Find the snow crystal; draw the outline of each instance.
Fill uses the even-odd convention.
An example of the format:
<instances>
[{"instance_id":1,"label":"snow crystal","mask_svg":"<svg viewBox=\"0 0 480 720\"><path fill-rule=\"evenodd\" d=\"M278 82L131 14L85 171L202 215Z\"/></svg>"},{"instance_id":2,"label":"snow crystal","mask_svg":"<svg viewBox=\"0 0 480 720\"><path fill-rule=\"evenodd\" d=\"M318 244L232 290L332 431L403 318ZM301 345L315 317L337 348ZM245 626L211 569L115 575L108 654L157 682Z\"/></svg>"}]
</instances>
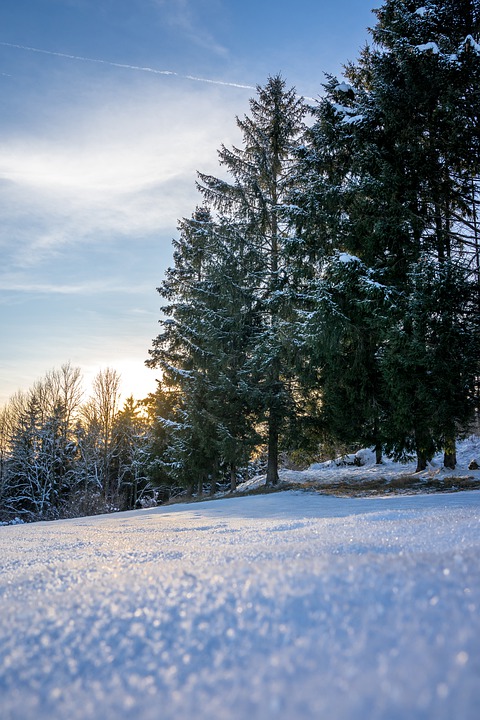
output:
<instances>
[{"instance_id":1,"label":"snow crystal","mask_svg":"<svg viewBox=\"0 0 480 720\"><path fill-rule=\"evenodd\" d=\"M427 11L426 7L419 7L415 12L415 14L420 16L423 17L427 12Z\"/></svg>"},{"instance_id":2,"label":"snow crystal","mask_svg":"<svg viewBox=\"0 0 480 720\"><path fill-rule=\"evenodd\" d=\"M127 512L106 516L0 528L0 685L2 720L95 720L99 718L165 720L309 719L331 717L340 720L401 719L476 720L479 706L480 622L480 492L362 499L343 499L302 492L287 492Z\"/></svg>"}]
</instances>

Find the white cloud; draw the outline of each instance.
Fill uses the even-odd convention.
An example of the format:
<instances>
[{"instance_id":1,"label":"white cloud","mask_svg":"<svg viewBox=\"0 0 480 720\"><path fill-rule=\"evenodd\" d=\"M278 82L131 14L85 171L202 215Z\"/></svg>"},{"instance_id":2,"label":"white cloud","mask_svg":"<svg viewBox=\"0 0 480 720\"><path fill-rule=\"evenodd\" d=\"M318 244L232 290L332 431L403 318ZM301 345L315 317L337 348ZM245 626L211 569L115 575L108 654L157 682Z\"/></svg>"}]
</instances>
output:
<instances>
[{"instance_id":1,"label":"white cloud","mask_svg":"<svg viewBox=\"0 0 480 720\"><path fill-rule=\"evenodd\" d=\"M47 115L48 122L6 139L1 145L0 177L3 181L2 198L3 227L0 231L0 243L11 250L14 262L23 265L35 264L66 244L103 241L112 236L139 236L175 229L177 218L190 213L200 198L195 190L196 170L218 172L216 148L235 137L235 115L245 107L248 96L244 91L206 87L196 88L161 87L156 83L148 82L124 88L113 87L68 110L52 108Z\"/></svg>"},{"instance_id":2,"label":"white cloud","mask_svg":"<svg viewBox=\"0 0 480 720\"><path fill-rule=\"evenodd\" d=\"M138 73L106 73L103 67L85 74L57 75L43 92L22 100L21 122L3 128L0 143L0 255L0 302L3 308L4 334L10 341L3 346L2 365L4 378L0 384L0 403L21 387L25 389L43 372L69 359L91 376L104 366L119 367L125 392L141 397L154 388L156 373L143 367L152 338L156 335L160 301L155 289L171 259L171 239L176 233L177 219L192 212L201 199L195 189L196 169L220 174L216 151L221 144L239 143L235 115L245 112L251 91Z\"/></svg>"},{"instance_id":3,"label":"white cloud","mask_svg":"<svg viewBox=\"0 0 480 720\"><path fill-rule=\"evenodd\" d=\"M105 279L85 282L76 284L68 283L26 283L23 274L16 277L18 278L0 277L0 291L13 292L21 293L31 295L74 295L89 296L101 294L129 294L133 295L144 293L148 288L136 285L134 286L125 286L125 284L115 283L110 279Z\"/></svg>"}]
</instances>

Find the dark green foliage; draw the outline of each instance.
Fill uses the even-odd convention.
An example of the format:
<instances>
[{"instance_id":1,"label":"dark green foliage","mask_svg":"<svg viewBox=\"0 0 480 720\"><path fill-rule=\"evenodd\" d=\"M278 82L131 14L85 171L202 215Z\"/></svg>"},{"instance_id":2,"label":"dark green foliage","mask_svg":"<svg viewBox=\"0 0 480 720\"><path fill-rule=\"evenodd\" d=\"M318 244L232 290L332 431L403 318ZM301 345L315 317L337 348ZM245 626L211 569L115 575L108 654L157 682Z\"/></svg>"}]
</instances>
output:
<instances>
[{"instance_id":1,"label":"dark green foliage","mask_svg":"<svg viewBox=\"0 0 480 720\"><path fill-rule=\"evenodd\" d=\"M306 255L315 262L316 272L306 284L300 325L309 348L317 349L319 376L322 384L323 420L329 432L344 440L368 440L407 450L417 450L422 466L436 447L445 447L447 463L454 463L454 439L458 428L465 425L471 409L472 380L478 368L477 314L471 289L478 283L479 261L477 223L478 129L480 56L478 42L479 7L477 2L418 3L389 0L376 12L378 21L372 32L374 46L365 48L357 63L345 67L346 84L328 77L324 97L315 110L306 148L299 153L298 182L293 196L296 207L292 215ZM346 251L358 259L338 272L338 251ZM376 281L382 292L365 292L365 281ZM432 277L426 281L425 268L429 267ZM427 328L435 341L423 337ZM442 303L442 323L436 318ZM409 322L414 307L416 323Z\"/></svg>"},{"instance_id":2,"label":"dark green foliage","mask_svg":"<svg viewBox=\"0 0 480 720\"><path fill-rule=\"evenodd\" d=\"M291 183L292 147L301 132L304 107L280 77L270 79L251 102L251 116L236 120L243 136L243 147L230 149L221 147L219 156L230 177L226 180L200 174L199 188L211 210L202 209L180 225L181 238L175 244L174 267L169 270L159 293L170 303L164 309L163 332L154 342L150 364L162 369L165 382L181 389L182 399L180 414L172 431L170 450L173 468L186 475L183 480L197 476L201 487L204 479L214 483L220 467L228 465L233 479L236 465L247 462L253 443L258 442L257 428L265 424L268 453L267 481L274 485L278 480L279 435L293 402L289 382L292 373L286 360L289 343L284 331L289 313L288 277L284 250L289 229L281 212Z\"/></svg>"},{"instance_id":3,"label":"dark green foliage","mask_svg":"<svg viewBox=\"0 0 480 720\"><path fill-rule=\"evenodd\" d=\"M180 395L178 390L166 387L162 382L157 381L157 390L141 402L146 413L149 431L147 450L148 454L147 465L147 476L157 495L158 499L162 502L168 500L175 491L177 483L168 466L167 456L171 435L171 428L179 414Z\"/></svg>"},{"instance_id":4,"label":"dark green foliage","mask_svg":"<svg viewBox=\"0 0 480 720\"><path fill-rule=\"evenodd\" d=\"M230 149L222 147L219 153L220 163L227 169L231 179L226 181L200 174L200 190L208 202L223 215L227 223L234 224L241 237L251 264L251 271L247 280L254 304L256 325L247 364L251 396L258 410L258 420L265 423L265 438L268 450L267 473L267 484L276 484L278 480L278 458L280 434L287 418L292 412L295 403L291 390L292 371L288 361L288 350L290 335L286 332L292 311L290 300L291 281L286 252L290 235L289 225L285 218L284 206L293 183L293 148L298 144L303 128L304 106L293 89L287 90L285 82L279 75L269 79L265 87L257 87L257 97L250 101L251 116L236 120L243 137L243 147Z\"/></svg>"},{"instance_id":5,"label":"dark green foliage","mask_svg":"<svg viewBox=\"0 0 480 720\"><path fill-rule=\"evenodd\" d=\"M381 357L381 367L389 394L389 434L391 447L399 454L403 452L416 452L419 459L419 470L436 450L444 447L448 456L454 454L455 439L458 428L464 427L472 413L478 360L478 317L474 308L472 288L463 271L452 263L438 264L425 259L413 268L409 277L410 288L399 301L397 321L388 327Z\"/></svg>"},{"instance_id":6,"label":"dark green foliage","mask_svg":"<svg viewBox=\"0 0 480 720\"><path fill-rule=\"evenodd\" d=\"M328 76L323 99L312 109L313 123L305 132L301 125L305 109L279 77L271 78L251 103L252 117L237 121L245 142L241 148L221 148L219 156L230 177L223 180L201 174L199 187L208 206L218 214L205 235L188 225L192 243L183 245L170 279L179 275L181 257L202 270L183 298L195 287L195 299L189 298L189 330L182 329L184 363L180 363L178 332L183 323L179 305L165 309L181 322L167 326L163 338L163 371L183 389L183 415L176 432L185 431L184 453L203 446L197 428L209 429L209 466L218 466L216 459L246 457L255 440L254 419L269 449L267 484L278 480L276 460L282 436L290 447L315 446L321 436L349 444L373 444L379 461L384 444L398 454L416 452L421 467L438 447L444 447L446 464L454 464L455 433L467 424L472 409L473 379L478 369L478 305L480 298L480 262L477 214L480 79L479 12L478 2L419 3L387 0L377 12L372 47L365 47L357 63L345 66L346 83ZM226 398L241 422L234 427L222 417L221 398ZM164 297L181 297L167 278ZM192 325L191 303L199 310ZM200 468L200 459L188 456Z\"/></svg>"},{"instance_id":7,"label":"dark green foliage","mask_svg":"<svg viewBox=\"0 0 480 720\"><path fill-rule=\"evenodd\" d=\"M383 441L382 426L385 413L384 388L378 361L378 349L381 343L392 301L391 290L376 280L373 271L368 268L355 256L336 253L326 265L322 282L322 296L319 301L322 311L320 327L314 328L314 337L318 339L317 353L321 370L323 420L328 435L347 444L374 445L377 450L377 460L380 461Z\"/></svg>"},{"instance_id":8,"label":"dark green foliage","mask_svg":"<svg viewBox=\"0 0 480 720\"><path fill-rule=\"evenodd\" d=\"M217 481L220 471L227 466L231 469L246 462L255 432L253 427L246 361L256 324L253 296L249 288L250 260L243 237L233 226L219 221L214 223L208 210L198 209L191 220L182 220L180 240L176 243L175 266L169 270L160 292L170 303L163 309L167 317L161 322L164 331L154 342L150 364L162 369L164 385L176 391L179 399L174 418L164 417L165 429L169 436L169 444L165 459L171 475L191 491L196 483L200 492L207 480L212 487Z\"/></svg>"}]
</instances>

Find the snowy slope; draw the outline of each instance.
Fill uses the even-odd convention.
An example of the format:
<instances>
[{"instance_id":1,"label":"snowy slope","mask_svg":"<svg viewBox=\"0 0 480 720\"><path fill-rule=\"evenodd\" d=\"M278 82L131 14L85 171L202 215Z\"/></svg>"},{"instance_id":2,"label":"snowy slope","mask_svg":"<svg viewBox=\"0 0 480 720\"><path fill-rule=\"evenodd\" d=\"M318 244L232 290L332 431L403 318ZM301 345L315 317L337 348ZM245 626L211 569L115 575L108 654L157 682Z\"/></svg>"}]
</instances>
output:
<instances>
[{"instance_id":1,"label":"snowy slope","mask_svg":"<svg viewBox=\"0 0 480 720\"><path fill-rule=\"evenodd\" d=\"M361 484L377 480L384 482L386 487L401 476L413 477L420 482L434 479L441 481L452 477L462 480L472 480L480 483L480 469L472 470L470 466L473 460L480 468L480 437L473 435L457 442L457 465L453 471L443 468L443 453L437 453L425 472L415 473L416 461L412 460L404 463L396 462L385 456L381 465L375 465L375 452L371 449L364 449L353 455L348 455L337 459L311 465L307 470L298 471L292 470L280 470L280 483L290 483L326 486L342 481L351 485L361 486ZM239 493L252 490L265 484L265 475L258 475L238 486Z\"/></svg>"},{"instance_id":2,"label":"snowy slope","mask_svg":"<svg viewBox=\"0 0 480 720\"><path fill-rule=\"evenodd\" d=\"M298 492L220 500L76 520L0 527L0 716L2 720L115 718L212 720L280 718L477 720L480 704L480 491L447 494L347 499Z\"/></svg>"}]
</instances>

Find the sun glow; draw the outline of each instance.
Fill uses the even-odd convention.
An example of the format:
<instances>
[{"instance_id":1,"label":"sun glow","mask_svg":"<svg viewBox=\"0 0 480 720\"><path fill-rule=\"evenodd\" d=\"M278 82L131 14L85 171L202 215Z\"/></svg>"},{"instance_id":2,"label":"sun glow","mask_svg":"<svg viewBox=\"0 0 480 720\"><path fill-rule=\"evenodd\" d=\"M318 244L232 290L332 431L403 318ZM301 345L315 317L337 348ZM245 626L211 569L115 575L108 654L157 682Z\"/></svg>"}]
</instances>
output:
<instances>
[{"instance_id":1,"label":"sun glow","mask_svg":"<svg viewBox=\"0 0 480 720\"><path fill-rule=\"evenodd\" d=\"M136 400L141 400L147 397L149 393L153 393L156 388L156 380L160 375L159 371L149 369L142 364L142 361L137 358L119 358L115 359L107 360L94 365L82 366L82 372L84 381L85 395L87 397L91 394L93 381L98 372L108 367L117 371L120 376L120 386L121 406L127 398L132 396Z\"/></svg>"}]
</instances>

